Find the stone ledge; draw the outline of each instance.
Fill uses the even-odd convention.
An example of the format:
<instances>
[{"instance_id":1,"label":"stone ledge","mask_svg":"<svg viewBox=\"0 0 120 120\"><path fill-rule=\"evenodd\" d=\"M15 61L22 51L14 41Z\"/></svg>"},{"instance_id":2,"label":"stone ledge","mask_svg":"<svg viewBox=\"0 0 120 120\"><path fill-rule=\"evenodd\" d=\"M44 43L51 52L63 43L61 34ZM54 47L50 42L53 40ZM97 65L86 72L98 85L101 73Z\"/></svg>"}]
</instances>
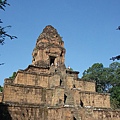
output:
<instances>
[{"instance_id":1,"label":"stone ledge","mask_svg":"<svg viewBox=\"0 0 120 120\"><path fill-rule=\"evenodd\" d=\"M79 81L90 82L96 83L95 80L86 80L79 78L76 80Z\"/></svg>"},{"instance_id":2,"label":"stone ledge","mask_svg":"<svg viewBox=\"0 0 120 120\"><path fill-rule=\"evenodd\" d=\"M47 73L43 73L31 72L26 71L22 70L19 70L17 73L17 74L20 73L30 74L42 76L51 76L51 75Z\"/></svg>"},{"instance_id":3,"label":"stone ledge","mask_svg":"<svg viewBox=\"0 0 120 120\"><path fill-rule=\"evenodd\" d=\"M60 86L56 86L52 88L47 88L39 86L29 85L18 84L10 83L12 84L6 83L4 84L7 85L18 87L29 88L41 89L50 90L51 90L59 88L61 89L65 89L65 87Z\"/></svg>"},{"instance_id":4,"label":"stone ledge","mask_svg":"<svg viewBox=\"0 0 120 120\"><path fill-rule=\"evenodd\" d=\"M120 109L116 109L108 108L99 108L101 107L97 108L99 107L95 107L94 106L93 111L107 111L111 112L109 111L114 112L120 112Z\"/></svg>"},{"instance_id":5,"label":"stone ledge","mask_svg":"<svg viewBox=\"0 0 120 120\"><path fill-rule=\"evenodd\" d=\"M49 66L40 66L34 65L30 65L24 70L22 71L26 71L30 69L31 68L39 68L42 69L40 68L48 69L51 67Z\"/></svg>"},{"instance_id":6,"label":"stone ledge","mask_svg":"<svg viewBox=\"0 0 120 120\"><path fill-rule=\"evenodd\" d=\"M17 107L21 106L20 107L22 106L23 107L34 107L35 108L44 107L45 109L46 105L44 104L35 104L21 103L15 102L5 101L7 102L3 102L1 103L9 106L11 106L15 107L13 106Z\"/></svg>"},{"instance_id":7,"label":"stone ledge","mask_svg":"<svg viewBox=\"0 0 120 120\"><path fill-rule=\"evenodd\" d=\"M29 88L42 89L46 89L40 86L27 85L20 84L16 84L10 83L12 84L6 83L4 84L7 85L14 86L18 87Z\"/></svg>"},{"instance_id":8,"label":"stone ledge","mask_svg":"<svg viewBox=\"0 0 120 120\"><path fill-rule=\"evenodd\" d=\"M61 89L65 89L65 87L59 86L55 86L52 88L46 88L46 90L51 90L59 88Z\"/></svg>"},{"instance_id":9,"label":"stone ledge","mask_svg":"<svg viewBox=\"0 0 120 120\"><path fill-rule=\"evenodd\" d=\"M80 73L78 71L74 71L69 69L66 69L66 73L70 73L73 74L71 73L78 74Z\"/></svg>"},{"instance_id":10,"label":"stone ledge","mask_svg":"<svg viewBox=\"0 0 120 120\"><path fill-rule=\"evenodd\" d=\"M5 106L16 107L25 107L36 108L40 108L55 109L60 109L67 108L71 108L76 110L76 107L74 106L69 105L57 106L48 106L45 104L40 104L42 105L38 104L33 104L21 103L23 104L15 102L11 102L7 101L8 102L4 102L0 103L0 106L4 106L5 104ZM81 106L77 107L77 110L85 109L86 110L87 109L95 111L100 111L115 112L119 112L120 114L120 109L117 109L115 110L111 108L105 108L91 107L87 108L89 107L79 107Z\"/></svg>"},{"instance_id":11,"label":"stone ledge","mask_svg":"<svg viewBox=\"0 0 120 120\"><path fill-rule=\"evenodd\" d=\"M78 90L81 92L78 93L83 93L92 94L96 94L105 95L109 95L110 97L110 93L101 93L88 91L82 91ZM75 88L74 87L74 89L75 89Z\"/></svg>"}]
</instances>

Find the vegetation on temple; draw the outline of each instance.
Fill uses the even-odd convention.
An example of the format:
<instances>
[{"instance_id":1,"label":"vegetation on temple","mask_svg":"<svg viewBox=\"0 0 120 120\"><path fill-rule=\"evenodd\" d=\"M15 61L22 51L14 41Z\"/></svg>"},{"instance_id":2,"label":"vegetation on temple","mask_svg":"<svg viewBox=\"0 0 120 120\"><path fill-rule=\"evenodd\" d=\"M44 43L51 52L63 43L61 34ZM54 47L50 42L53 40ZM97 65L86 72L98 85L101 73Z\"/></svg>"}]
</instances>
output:
<instances>
[{"instance_id":1,"label":"vegetation on temple","mask_svg":"<svg viewBox=\"0 0 120 120\"><path fill-rule=\"evenodd\" d=\"M12 76L8 77L11 79L14 79L16 76L16 72L13 72Z\"/></svg>"},{"instance_id":2,"label":"vegetation on temple","mask_svg":"<svg viewBox=\"0 0 120 120\"><path fill-rule=\"evenodd\" d=\"M97 92L106 93L110 93L111 95L111 107L114 108L120 108L120 63L118 62L114 62L110 64L109 67L104 67L102 63L97 63L93 64L93 65L83 72L83 77L81 77L85 80L95 80L96 82L96 88Z\"/></svg>"},{"instance_id":3,"label":"vegetation on temple","mask_svg":"<svg viewBox=\"0 0 120 120\"><path fill-rule=\"evenodd\" d=\"M0 84L0 92L4 91L3 90L3 88Z\"/></svg>"}]
</instances>

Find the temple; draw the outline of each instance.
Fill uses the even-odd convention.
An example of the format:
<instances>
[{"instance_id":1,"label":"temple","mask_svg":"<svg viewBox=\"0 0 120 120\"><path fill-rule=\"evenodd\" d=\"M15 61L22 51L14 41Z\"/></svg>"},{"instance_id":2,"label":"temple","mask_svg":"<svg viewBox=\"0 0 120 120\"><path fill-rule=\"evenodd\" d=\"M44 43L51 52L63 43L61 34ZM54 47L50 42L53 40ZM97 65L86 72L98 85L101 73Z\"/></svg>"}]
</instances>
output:
<instances>
[{"instance_id":1,"label":"temple","mask_svg":"<svg viewBox=\"0 0 120 120\"><path fill-rule=\"evenodd\" d=\"M0 93L0 119L3 120L120 120L120 110L113 110L110 105L110 94L106 93L97 93L95 88L96 88L94 81L87 81L83 80L78 77L79 72L69 69L71 68L66 68L65 63L65 56L66 50L64 47L64 42L61 37L58 33L56 29L50 25L47 25L43 30L43 31L38 38L36 44L35 48L33 49L32 56L33 56L32 63L26 69L22 70L18 70L16 75L14 79L7 78L4 82L4 89L2 93Z\"/></svg>"}]
</instances>

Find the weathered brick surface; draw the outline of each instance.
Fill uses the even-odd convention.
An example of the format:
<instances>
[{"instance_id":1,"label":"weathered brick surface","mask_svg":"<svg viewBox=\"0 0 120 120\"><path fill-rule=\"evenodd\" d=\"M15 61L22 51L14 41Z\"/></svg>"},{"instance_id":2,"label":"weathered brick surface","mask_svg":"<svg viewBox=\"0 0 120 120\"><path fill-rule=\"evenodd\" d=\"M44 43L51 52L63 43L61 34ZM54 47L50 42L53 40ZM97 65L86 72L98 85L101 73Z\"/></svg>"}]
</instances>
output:
<instances>
[{"instance_id":1,"label":"weathered brick surface","mask_svg":"<svg viewBox=\"0 0 120 120\"><path fill-rule=\"evenodd\" d=\"M0 92L0 102L2 102L2 92Z\"/></svg>"},{"instance_id":2,"label":"weathered brick surface","mask_svg":"<svg viewBox=\"0 0 120 120\"><path fill-rule=\"evenodd\" d=\"M80 90L81 91L86 91L95 92L95 82L87 81L86 81L79 79L74 79L74 77L72 76L67 76L66 81L66 87L71 88L75 88Z\"/></svg>"},{"instance_id":3,"label":"weathered brick surface","mask_svg":"<svg viewBox=\"0 0 120 120\"><path fill-rule=\"evenodd\" d=\"M62 88L54 88L52 89L47 89L46 92L46 102L48 106L63 106L64 104L64 89Z\"/></svg>"},{"instance_id":4,"label":"weathered brick surface","mask_svg":"<svg viewBox=\"0 0 120 120\"><path fill-rule=\"evenodd\" d=\"M15 79L5 79L4 88L3 93L0 93L0 119L5 120L120 120L120 110L112 110L110 107L110 98L109 94L105 94L97 93L95 89L95 81L85 81L78 78L79 71L74 71L70 69L65 67L65 53L66 51L64 47L64 43L62 39L55 29L51 26L47 26L40 35L37 40L37 42L32 54L33 58L32 65L30 65L24 70L19 70L16 75Z\"/></svg>"},{"instance_id":5,"label":"weathered brick surface","mask_svg":"<svg viewBox=\"0 0 120 120\"><path fill-rule=\"evenodd\" d=\"M55 86L60 86L60 76L58 75L54 75L50 77L49 80L49 87L52 88L57 87Z\"/></svg>"},{"instance_id":6,"label":"weathered brick surface","mask_svg":"<svg viewBox=\"0 0 120 120\"><path fill-rule=\"evenodd\" d=\"M37 86L48 87L48 82L49 76L45 74L32 74L28 73L24 72L26 73L22 72L18 72L18 73L14 81L14 84L18 84L29 85Z\"/></svg>"},{"instance_id":7,"label":"weathered brick surface","mask_svg":"<svg viewBox=\"0 0 120 120\"><path fill-rule=\"evenodd\" d=\"M81 91L86 91L95 92L96 91L95 88L95 82L87 81L82 80L79 80L75 81L76 88L80 88Z\"/></svg>"},{"instance_id":8,"label":"weathered brick surface","mask_svg":"<svg viewBox=\"0 0 120 120\"><path fill-rule=\"evenodd\" d=\"M110 108L110 98L109 94L103 94L91 92L80 92L80 98L82 101L85 107L86 106L96 107L105 108Z\"/></svg>"},{"instance_id":9,"label":"weathered brick surface","mask_svg":"<svg viewBox=\"0 0 120 120\"><path fill-rule=\"evenodd\" d=\"M7 113L8 117L9 116L8 120L77 120L75 119L80 120L120 120L120 111L118 111L110 109L86 108L79 108L69 107L47 107L31 105L8 104L6 107L4 105L0 105L0 112ZM5 120L7 120L6 118ZM2 110L4 111L1 111Z\"/></svg>"},{"instance_id":10,"label":"weathered brick surface","mask_svg":"<svg viewBox=\"0 0 120 120\"><path fill-rule=\"evenodd\" d=\"M36 87L25 86L17 85L5 85L4 88L4 97L3 102L14 102L19 103L23 104L21 103L32 104L45 104L45 100L46 90L42 89L44 88Z\"/></svg>"}]
</instances>

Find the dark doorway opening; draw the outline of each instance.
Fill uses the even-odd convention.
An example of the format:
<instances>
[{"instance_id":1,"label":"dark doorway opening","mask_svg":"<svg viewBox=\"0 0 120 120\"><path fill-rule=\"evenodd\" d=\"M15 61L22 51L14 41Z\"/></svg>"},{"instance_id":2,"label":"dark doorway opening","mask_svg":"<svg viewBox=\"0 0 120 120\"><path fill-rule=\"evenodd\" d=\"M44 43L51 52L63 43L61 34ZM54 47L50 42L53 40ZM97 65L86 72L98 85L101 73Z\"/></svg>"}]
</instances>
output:
<instances>
[{"instance_id":1,"label":"dark doorway opening","mask_svg":"<svg viewBox=\"0 0 120 120\"><path fill-rule=\"evenodd\" d=\"M81 99L80 100L80 105L82 108L84 104L83 103Z\"/></svg>"},{"instance_id":2,"label":"dark doorway opening","mask_svg":"<svg viewBox=\"0 0 120 120\"><path fill-rule=\"evenodd\" d=\"M55 57L51 56L50 57L50 66L53 65L54 65Z\"/></svg>"},{"instance_id":3,"label":"dark doorway opening","mask_svg":"<svg viewBox=\"0 0 120 120\"><path fill-rule=\"evenodd\" d=\"M73 120L77 120L74 116L73 119Z\"/></svg>"},{"instance_id":4,"label":"dark doorway opening","mask_svg":"<svg viewBox=\"0 0 120 120\"><path fill-rule=\"evenodd\" d=\"M60 86L62 86L62 82L63 82L60 78Z\"/></svg>"},{"instance_id":5,"label":"dark doorway opening","mask_svg":"<svg viewBox=\"0 0 120 120\"><path fill-rule=\"evenodd\" d=\"M73 88L76 88L75 84L73 84Z\"/></svg>"},{"instance_id":6,"label":"dark doorway opening","mask_svg":"<svg viewBox=\"0 0 120 120\"><path fill-rule=\"evenodd\" d=\"M64 94L64 105L66 103L67 95Z\"/></svg>"}]
</instances>

